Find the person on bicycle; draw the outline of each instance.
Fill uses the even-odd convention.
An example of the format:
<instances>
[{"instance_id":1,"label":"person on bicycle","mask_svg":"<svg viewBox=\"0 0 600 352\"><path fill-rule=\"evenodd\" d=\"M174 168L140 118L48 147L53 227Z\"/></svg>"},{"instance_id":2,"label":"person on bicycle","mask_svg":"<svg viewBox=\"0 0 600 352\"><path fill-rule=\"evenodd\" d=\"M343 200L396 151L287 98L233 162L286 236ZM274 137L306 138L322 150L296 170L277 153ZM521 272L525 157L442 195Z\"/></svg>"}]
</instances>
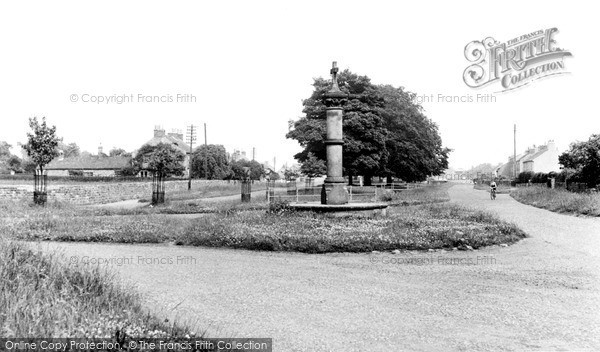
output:
<instances>
[{"instance_id":1,"label":"person on bicycle","mask_svg":"<svg viewBox=\"0 0 600 352\"><path fill-rule=\"evenodd\" d=\"M495 181L493 179L490 184L490 191L494 191L492 192L496 193L497 187L497 185Z\"/></svg>"}]
</instances>

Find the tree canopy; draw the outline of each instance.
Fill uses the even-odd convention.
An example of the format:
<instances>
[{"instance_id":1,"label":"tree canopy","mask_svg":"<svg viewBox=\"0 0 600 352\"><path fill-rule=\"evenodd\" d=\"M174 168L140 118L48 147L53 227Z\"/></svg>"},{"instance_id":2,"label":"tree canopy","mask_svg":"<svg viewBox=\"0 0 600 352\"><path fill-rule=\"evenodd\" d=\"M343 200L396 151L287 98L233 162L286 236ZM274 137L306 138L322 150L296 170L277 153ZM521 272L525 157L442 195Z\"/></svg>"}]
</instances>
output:
<instances>
[{"instance_id":1,"label":"tree canopy","mask_svg":"<svg viewBox=\"0 0 600 352\"><path fill-rule=\"evenodd\" d=\"M57 146L62 139L56 136L56 126L49 127L46 122L46 118L42 116L42 123L38 121L37 117L29 118L29 125L32 131L27 133L28 142L24 145L22 147L26 150L27 154L42 172L43 171L43 167L52 161L58 154Z\"/></svg>"},{"instance_id":2,"label":"tree canopy","mask_svg":"<svg viewBox=\"0 0 600 352\"><path fill-rule=\"evenodd\" d=\"M339 88L352 96L344 107L343 131L344 135L343 158L344 174L349 175L365 175L367 185L373 175L403 178L407 181L416 181L425 180L427 176L440 174L447 168L449 149L443 147L436 124L425 116L420 105L416 103L415 94L389 85L374 85L367 76L361 76L345 70L338 75ZM304 149L294 157L302 163L308 159L311 152L319 160L326 160L326 151L324 143L326 136L326 110L322 100L324 93L330 89L330 81L322 78L315 78L313 94L303 102L305 116L290 124L292 128L285 137L297 140Z\"/></svg>"},{"instance_id":3,"label":"tree canopy","mask_svg":"<svg viewBox=\"0 0 600 352\"><path fill-rule=\"evenodd\" d=\"M76 157L80 156L81 152L80 148L77 144L73 142L73 143L66 144L62 142L59 142L57 148L58 150L62 150L63 151L63 155L65 158Z\"/></svg>"},{"instance_id":4,"label":"tree canopy","mask_svg":"<svg viewBox=\"0 0 600 352\"><path fill-rule=\"evenodd\" d=\"M250 179L255 180L259 180L265 176L265 170L262 164L254 160L250 161L246 160L240 160L231 162L231 172L228 178L242 180L245 176L243 168L247 166L250 170Z\"/></svg>"},{"instance_id":5,"label":"tree canopy","mask_svg":"<svg viewBox=\"0 0 600 352\"><path fill-rule=\"evenodd\" d=\"M209 144L211 145L201 145L195 149L192 155L192 177L197 178L218 179L225 179L231 172L231 168L229 164L227 153L225 147L221 145ZM205 169L205 160L206 162L206 172Z\"/></svg>"},{"instance_id":6,"label":"tree canopy","mask_svg":"<svg viewBox=\"0 0 600 352\"><path fill-rule=\"evenodd\" d=\"M125 151L124 149L120 148L112 148L109 152L109 156L113 157L118 156L126 157L130 157L133 155L130 153Z\"/></svg>"},{"instance_id":7,"label":"tree canopy","mask_svg":"<svg viewBox=\"0 0 600 352\"><path fill-rule=\"evenodd\" d=\"M134 165L139 169L145 169L168 176L183 176L186 167L183 164L185 157L184 153L169 144L160 143L154 146L148 145L143 145L138 151L134 160Z\"/></svg>"},{"instance_id":8,"label":"tree canopy","mask_svg":"<svg viewBox=\"0 0 600 352\"><path fill-rule=\"evenodd\" d=\"M559 156L559 163L566 168L573 169L575 170L575 178L588 184L589 187L594 187L600 183L600 134L595 134L590 137L588 141L572 143L568 151L565 152Z\"/></svg>"},{"instance_id":9,"label":"tree canopy","mask_svg":"<svg viewBox=\"0 0 600 352\"><path fill-rule=\"evenodd\" d=\"M307 159L302 162L300 169L301 173L305 175L310 178L313 178L325 175L327 170L325 162L323 160L319 159L312 153L308 153Z\"/></svg>"}]
</instances>

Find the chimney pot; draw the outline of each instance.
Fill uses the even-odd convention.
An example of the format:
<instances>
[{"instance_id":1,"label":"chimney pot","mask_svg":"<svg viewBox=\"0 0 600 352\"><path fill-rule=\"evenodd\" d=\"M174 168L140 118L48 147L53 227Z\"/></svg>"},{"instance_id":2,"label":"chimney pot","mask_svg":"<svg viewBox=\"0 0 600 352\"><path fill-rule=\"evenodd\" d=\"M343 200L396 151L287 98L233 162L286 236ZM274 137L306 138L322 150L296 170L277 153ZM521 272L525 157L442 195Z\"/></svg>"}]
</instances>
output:
<instances>
[{"instance_id":1,"label":"chimney pot","mask_svg":"<svg viewBox=\"0 0 600 352\"><path fill-rule=\"evenodd\" d=\"M165 129L160 126L155 126L154 133L154 137L164 137L165 135Z\"/></svg>"}]
</instances>

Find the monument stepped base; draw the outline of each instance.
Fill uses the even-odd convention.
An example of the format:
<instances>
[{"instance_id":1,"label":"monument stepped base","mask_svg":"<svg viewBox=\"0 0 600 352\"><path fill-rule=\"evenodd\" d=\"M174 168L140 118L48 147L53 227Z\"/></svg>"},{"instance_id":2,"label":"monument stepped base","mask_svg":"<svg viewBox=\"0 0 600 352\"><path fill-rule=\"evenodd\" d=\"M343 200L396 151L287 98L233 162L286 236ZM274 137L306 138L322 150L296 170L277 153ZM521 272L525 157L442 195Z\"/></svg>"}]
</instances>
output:
<instances>
[{"instance_id":1,"label":"monument stepped base","mask_svg":"<svg viewBox=\"0 0 600 352\"><path fill-rule=\"evenodd\" d=\"M327 204L323 204L316 202L312 202L308 203L292 203L288 206L297 211L311 211L335 217L347 217L351 216L366 217L379 217L387 215L388 204L384 203L350 203L338 205Z\"/></svg>"}]
</instances>

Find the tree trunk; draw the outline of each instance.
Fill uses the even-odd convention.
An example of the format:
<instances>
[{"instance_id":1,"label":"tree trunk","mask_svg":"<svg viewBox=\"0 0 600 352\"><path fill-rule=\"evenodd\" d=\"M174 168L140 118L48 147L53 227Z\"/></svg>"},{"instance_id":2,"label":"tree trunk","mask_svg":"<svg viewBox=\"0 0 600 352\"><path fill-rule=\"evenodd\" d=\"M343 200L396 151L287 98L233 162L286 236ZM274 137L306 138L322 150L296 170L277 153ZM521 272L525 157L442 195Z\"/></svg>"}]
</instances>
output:
<instances>
[{"instance_id":1,"label":"tree trunk","mask_svg":"<svg viewBox=\"0 0 600 352\"><path fill-rule=\"evenodd\" d=\"M349 178L348 183L349 186L353 186L353 175L354 174L350 173L348 175Z\"/></svg>"},{"instance_id":2,"label":"tree trunk","mask_svg":"<svg viewBox=\"0 0 600 352\"><path fill-rule=\"evenodd\" d=\"M393 183L393 178L390 174L389 176L388 174L386 182L388 186L391 186Z\"/></svg>"},{"instance_id":3,"label":"tree trunk","mask_svg":"<svg viewBox=\"0 0 600 352\"><path fill-rule=\"evenodd\" d=\"M364 175L364 186L372 186L372 175Z\"/></svg>"}]
</instances>

